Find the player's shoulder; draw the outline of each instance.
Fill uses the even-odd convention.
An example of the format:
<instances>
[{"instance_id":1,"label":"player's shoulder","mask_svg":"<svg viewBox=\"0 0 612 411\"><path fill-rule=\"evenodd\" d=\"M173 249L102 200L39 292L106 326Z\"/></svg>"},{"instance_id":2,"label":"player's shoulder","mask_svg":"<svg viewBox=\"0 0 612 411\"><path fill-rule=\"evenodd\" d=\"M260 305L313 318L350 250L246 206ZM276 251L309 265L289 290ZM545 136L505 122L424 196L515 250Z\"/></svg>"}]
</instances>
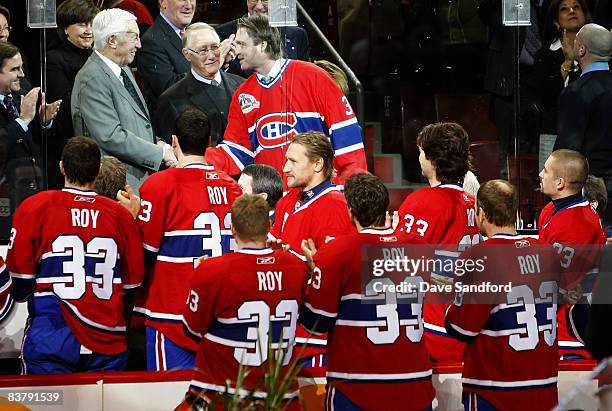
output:
<instances>
[{"instance_id":1,"label":"player's shoulder","mask_svg":"<svg viewBox=\"0 0 612 411\"><path fill-rule=\"evenodd\" d=\"M43 209L47 207L51 203L55 203L59 201L63 198L63 192L59 190L50 190L37 193L27 198L21 203L19 207L21 210L32 209Z\"/></svg>"}]
</instances>

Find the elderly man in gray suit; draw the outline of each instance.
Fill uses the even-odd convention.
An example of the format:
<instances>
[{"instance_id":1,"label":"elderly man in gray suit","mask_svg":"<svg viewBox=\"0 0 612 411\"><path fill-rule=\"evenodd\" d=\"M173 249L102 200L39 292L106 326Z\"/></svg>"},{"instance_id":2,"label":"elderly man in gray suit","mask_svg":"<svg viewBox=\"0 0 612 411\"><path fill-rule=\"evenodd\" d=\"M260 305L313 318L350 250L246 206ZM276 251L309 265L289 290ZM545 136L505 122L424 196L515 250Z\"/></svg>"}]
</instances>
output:
<instances>
[{"instance_id":1,"label":"elderly man in gray suit","mask_svg":"<svg viewBox=\"0 0 612 411\"><path fill-rule=\"evenodd\" d=\"M163 162L170 167L176 165L176 159L170 146L162 142L156 143L148 111L128 65L134 60L135 54L140 47L139 30L134 16L128 12L117 9L108 9L99 13L93 20L94 51L76 77L72 93L71 108L75 134L88 136L96 140L104 154L113 155L127 165L127 182L136 192L149 173L158 170Z\"/></svg>"}]
</instances>

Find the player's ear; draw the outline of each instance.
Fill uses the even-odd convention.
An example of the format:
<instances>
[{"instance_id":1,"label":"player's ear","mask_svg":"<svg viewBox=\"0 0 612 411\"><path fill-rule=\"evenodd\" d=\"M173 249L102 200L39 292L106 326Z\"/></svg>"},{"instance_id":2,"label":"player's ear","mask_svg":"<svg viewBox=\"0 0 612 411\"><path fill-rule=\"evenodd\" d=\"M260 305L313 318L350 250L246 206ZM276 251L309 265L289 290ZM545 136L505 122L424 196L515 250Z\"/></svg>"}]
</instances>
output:
<instances>
[{"instance_id":1,"label":"player's ear","mask_svg":"<svg viewBox=\"0 0 612 411\"><path fill-rule=\"evenodd\" d=\"M61 173L65 178L65 172L63 162L64 161L60 161L59 164L59 168Z\"/></svg>"},{"instance_id":2,"label":"player's ear","mask_svg":"<svg viewBox=\"0 0 612 411\"><path fill-rule=\"evenodd\" d=\"M182 53L186 60L191 62L189 50L186 48L182 48Z\"/></svg>"},{"instance_id":3,"label":"player's ear","mask_svg":"<svg viewBox=\"0 0 612 411\"><path fill-rule=\"evenodd\" d=\"M259 193L255 194L261 197L265 200L267 201L268 194L264 192Z\"/></svg>"},{"instance_id":4,"label":"player's ear","mask_svg":"<svg viewBox=\"0 0 612 411\"><path fill-rule=\"evenodd\" d=\"M171 140L171 145L173 149L177 149L175 148L180 147L177 136L173 134Z\"/></svg>"}]
</instances>

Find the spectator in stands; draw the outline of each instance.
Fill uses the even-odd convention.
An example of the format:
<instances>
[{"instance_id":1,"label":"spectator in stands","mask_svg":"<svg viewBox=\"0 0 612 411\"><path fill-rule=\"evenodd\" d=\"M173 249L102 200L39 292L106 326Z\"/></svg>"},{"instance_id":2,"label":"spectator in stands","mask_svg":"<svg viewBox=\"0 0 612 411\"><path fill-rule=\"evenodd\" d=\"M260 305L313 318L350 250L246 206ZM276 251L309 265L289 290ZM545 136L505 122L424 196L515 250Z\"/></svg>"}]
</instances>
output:
<instances>
[{"instance_id":1,"label":"spectator in stands","mask_svg":"<svg viewBox=\"0 0 612 411\"><path fill-rule=\"evenodd\" d=\"M187 61L191 63L191 70L185 77L169 88L160 96L156 113L154 117L154 124L157 135L170 144L176 118L189 106L195 106L207 114L211 128L212 146L216 145L222 138L227 125L227 118L232 95L244 80L243 78L220 70L221 60L220 40L214 28L204 23L194 23L186 28L182 41L183 46L182 52Z\"/></svg>"},{"instance_id":2,"label":"spectator in stands","mask_svg":"<svg viewBox=\"0 0 612 411\"><path fill-rule=\"evenodd\" d=\"M581 152L588 160L591 174L603 178L608 192L608 199L612 197L612 116L610 116L610 107L612 107L612 74L609 70L608 61L612 52L612 34L604 27L594 24L587 24L581 28L576 36L574 46L574 53L582 70L582 76L563 90L559 99L558 137L555 144L554 150L565 148ZM603 222L609 226L612 222L612 214L609 207Z\"/></svg>"},{"instance_id":3,"label":"spectator in stands","mask_svg":"<svg viewBox=\"0 0 612 411\"><path fill-rule=\"evenodd\" d=\"M154 23L142 37L142 49L137 59L138 71L141 77L143 89L150 109L154 112L159 96L169 87L185 76L190 70L189 62L182 53L182 39L186 27L192 22L196 5L196 0L159 0L160 12Z\"/></svg>"},{"instance_id":4,"label":"spectator in stands","mask_svg":"<svg viewBox=\"0 0 612 411\"><path fill-rule=\"evenodd\" d=\"M310 57L309 52L309 42L307 33L303 28L299 27L288 26L279 28L282 42L283 57L300 60L309 61ZM268 0L246 0L247 14L243 16L268 15ZM217 32L222 40L229 39L232 35L236 35L238 27L238 18L220 25L216 28ZM239 75L246 78L252 74L252 69L243 70L240 66L238 59L234 59L229 66L228 72Z\"/></svg>"},{"instance_id":5,"label":"spectator in stands","mask_svg":"<svg viewBox=\"0 0 612 411\"><path fill-rule=\"evenodd\" d=\"M93 42L92 21L99 10L95 6L91 0L66 0L57 8L57 16L58 32L61 42L57 47L50 50L47 55L47 95L50 100L61 99L64 103L61 107L57 117L55 129L55 137L49 140L47 170L49 188L56 189L63 187L64 179L59 170L59 162L63 148L67 140L74 136L70 109L71 105L71 93L76 75L90 55Z\"/></svg>"},{"instance_id":6,"label":"spectator in stands","mask_svg":"<svg viewBox=\"0 0 612 411\"><path fill-rule=\"evenodd\" d=\"M344 94L344 95L348 95L349 91L348 81L346 75L342 69L336 65L326 60L318 60L313 63L326 71L332 78L340 88Z\"/></svg>"},{"instance_id":7,"label":"spectator in stands","mask_svg":"<svg viewBox=\"0 0 612 411\"><path fill-rule=\"evenodd\" d=\"M133 61L137 50L140 46L139 31L135 16L123 10L117 9L108 9L99 13L93 21L94 51L76 77L71 99L73 123L76 134L90 136L99 143L103 152L113 155L127 165L128 183L136 192L149 173L158 170L163 162L169 166L176 165L176 159L170 146L166 143L156 144L148 112L130 69L126 67Z\"/></svg>"},{"instance_id":8,"label":"spectator in stands","mask_svg":"<svg viewBox=\"0 0 612 411\"><path fill-rule=\"evenodd\" d=\"M553 0L548 7L543 34L543 47L536 53L534 67L536 72L542 122L540 130L541 134L556 134L557 128L558 98L565 85L580 77L580 67L574 58L573 45L576 34L584 24L591 22L591 17L585 0Z\"/></svg>"},{"instance_id":9,"label":"spectator in stands","mask_svg":"<svg viewBox=\"0 0 612 411\"><path fill-rule=\"evenodd\" d=\"M533 0L527 2L530 6L531 25L517 28L504 26L502 18L502 0L482 0L479 6L479 16L483 23L489 28L490 40L484 83L484 88L493 94L493 119L498 132L501 173L502 178L507 178L507 155L511 152L516 139L521 152L532 150L539 136L539 113L535 103L537 96L535 92L537 85L537 78L533 69L535 55L542 45L539 30L539 1ZM520 90L520 105L516 106L514 95ZM518 72L520 80L519 89L515 91ZM520 123L519 131L515 126L517 116ZM519 41L516 40L516 30L519 31ZM517 55L520 61L517 68ZM520 106L520 112L516 110Z\"/></svg>"},{"instance_id":10,"label":"spectator in stands","mask_svg":"<svg viewBox=\"0 0 612 411\"><path fill-rule=\"evenodd\" d=\"M0 157L0 163L4 165L0 172L0 184L7 184L2 189L4 200L4 204L7 208L0 218L0 238L8 238L8 233L11 225L10 216L20 203L25 199L43 188L43 177L39 165L41 161L40 152L33 138L33 134L40 130L40 123L47 124L57 115L62 100L46 105L43 96L38 114L39 121L34 121L37 113L36 109L40 88L26 90L20 82L24 77L20 49L8 42L0 42Z\"/></svg>"},{"instance_id":11,"label":"spectator in stands","mask_svg":"<svg viewBox=\"0 0 612 411\"><path fill-rule=\"evenodd\" d=\"M264 164L253 164L245 167L242 171L238 182L244 194L256 194L261 196L269 203L271 223L274 224L275 218L275 207L277 203L283 195L283 185L282 178L278 172L272 167Z\"/></svg>"},{"instance_id":12,"label":"spectator in stands","mask_svg":"<svg viewBox=\"0 0 612 411\"><path fill-rule=\"evenodd\" d=\"M5 6L0 5L0 42L7 42L9 38L10 33L12 29L11 24L11 16L9 11ZM29 71L27 59L24 53L22 56L24 77L21 82L22 89L27 90L31 89L31 83L29 79Z\"/></svg>"},{"instance_id":13,"label":"spectator in stands","mask_svg":"<svg viewBox=\"0 0 612 411\"><path fill-rule=\"evenodd\" d=\"M590 174L587 178L582 191L584 196L587 198L591 206L598 214L602 218L604 217L607 206L608 200L605 183L604 183L603 179Z\"/></svg>"}]
</instances>

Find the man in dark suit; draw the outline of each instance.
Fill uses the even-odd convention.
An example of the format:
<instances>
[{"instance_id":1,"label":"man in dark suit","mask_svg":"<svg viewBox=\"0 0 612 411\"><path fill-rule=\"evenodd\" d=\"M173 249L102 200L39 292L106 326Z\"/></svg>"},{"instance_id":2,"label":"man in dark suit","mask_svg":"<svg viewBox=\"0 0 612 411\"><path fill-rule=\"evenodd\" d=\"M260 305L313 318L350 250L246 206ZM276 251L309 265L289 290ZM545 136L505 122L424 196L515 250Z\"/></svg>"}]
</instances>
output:
<instances>
[{"instance_id":1,"label":"man in dark suit","mask_svg":"<svg viewBox=\"0 0 612 411\"><path fill-rule=\"evenodd\" d=\"M138 56L137 62L138 72L142 79L143 91L150 110L154 110L160 95L169 87L185 76L190 69L190 65L182 53L182 37L186 27L191 23L195 12L196 0L159 0L160 12L154 23L145 33L142 38L142 48Z\"/></svg>"},{"instance_id":2,"label":"man in dark suit","mask_svg":"<svg viewBox=\"0 0 612 411\"><path fill-rule=\"evenodd\" d=\"M97 142L103 153L115 156L127 166L127 183L137 192L141 184L150 173L158 170L163 163L169 166L176 165L176 159L170 146L164 143L156 144L153 129L143 97L136 86L135 80L128 66L133 60L136 52L140 47L139 32L135 16L126 11L118 9L108 9L99 13L93 20L94 51L76 77L71 97L71 110L75 134L91 137Z\"/></svg>"},{"instance_id":3,"label":"man in dark suit","mask_svg":"<svg viewBox=\"0 0 612 411\"><path fill-rule=\"evenodd\" d=\"M607 188L608 198L612 197L612 74L609 69L608 61L612 53L612 34L605 28L599 25L591 23L583 26L576 36L574 46L574 52L582 70L581 77L567 86L562 92L559 98L558 135L554 149L569 149L581 152L588 159L591 174L603 178ZM612 223L611 207L608 207L604 221L608 224Z\"/></svg>"},{"instance_id":4,"label":"man in dark suit","mask_svg":"<svg viewBox=\"0 0 612 411\"><path fill-rule=\"evenodd\" d=\"M309 44L307 32L302 27L278 27L283 45L283 57L291 59L306 61L310 61L309 50ZM268 15L268 1L264 0L246 0L248 16L259 15ZM216 29L221 40L229 39L231 35L235 35L237 30L237 24L238 18L220 25ZM227 72L235 74L247 78L252 74L252 70L243 71L238 60L234 59L230 64Z\"/></svg>"},{"instance_id":5,"label":"man in dark suit","mask_svg":"<svg viewBox=\"0 0 612 411\"><path fill-rule=\"evenodd\" d=\"M0 238L7 239L11 224L10 220L12 213L23 200L41 189L43 185L43 177L41 171L39 150L32 137L33 121L36 115L36 105L38 100L39 88L34 88L22 97L21 93L21 81L24 77L22 59L18 48L10 43L6 42L0 42ZM61 100L48 105L44 104L43 97L39 117L49 123L57 114Z\"/></svg>"},{"instance_id":6,"label":"man in dark suit","mask_svg":"<svg viewBox=\"0 0 612 411\"><path fill-rule=\"evenodd\" d=\"M194 23L186 29L183 39L183 55L191 64L191 69L187 76L172 86L161 95L158 102L158 108L154 117L155 128L159 137L170 143L176 118L189 106L194 106L205 112L208 116L211 128L211 137L213 145L222 139L227 123L227 117L232 95L245 78L220 71L220 40L214 28L204 23Z\"/></svg>"}]
</instances>

